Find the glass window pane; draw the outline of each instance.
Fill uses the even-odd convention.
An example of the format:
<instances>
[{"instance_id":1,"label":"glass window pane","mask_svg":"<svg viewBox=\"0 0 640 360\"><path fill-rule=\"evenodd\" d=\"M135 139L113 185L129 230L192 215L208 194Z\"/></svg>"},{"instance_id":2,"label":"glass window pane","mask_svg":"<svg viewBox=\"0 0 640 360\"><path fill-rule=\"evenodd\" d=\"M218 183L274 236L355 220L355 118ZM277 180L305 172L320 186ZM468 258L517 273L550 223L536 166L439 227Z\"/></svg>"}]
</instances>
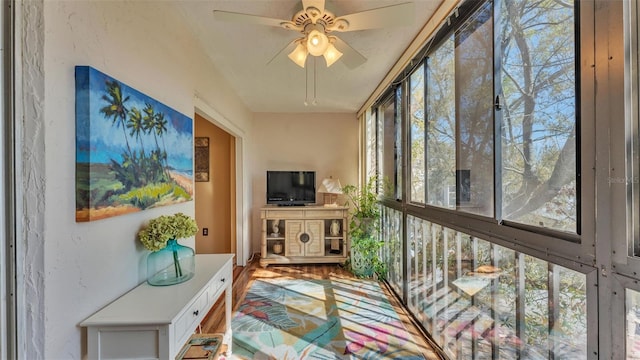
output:
<instances>
[{"instance_id":1,"label":"glass window pane","mask_svg":"<svg viewBox=\"0 0 640 360\"><path fill-rule=\"evenodd\" d=\"M376 162L376 156L377 158L376 149L376 120L375 113L373 114L367 110L365 117L365 130L366 164L366 179L376 176L377 167Z\"/></svg>"},{"instance_id":2,"label":"glass window pane","mask_svg":"<svg viewBox=\"0 0 640 360\"><path fill-rule=\"evenodd\" d=\"M410 138L410 182L409 200L413 202L424 203L425 199L425 128L424 95L425 95L424 86L424 64L414 71L409 80L410 122L409 134Z\"/></svg>"},{"instance_id":3,"label":"glass window pane","mask_svg":"<svg viewBox=\"0 0 640 360\"><path fill-rule=\"evenodd\" d=\"M587 288L586 277L580 273L571 270L557 265L553 265L551 276L555 296L554 303L559 305L551 309L557 312L554 317L550 335L551 345L551 349L557 358L587 358L586 347L587 349L587 322L585 289Z\"/></svg>"},{"instance_id":4,"label":"glass window pane","mask_svg":"<svg viewBox=\"0 0 640 360\"><path fill-rule=\"evenodd\" d=\"M625 325L626 332L626 359L631 360L631 359L635 360L640 359L640 292L630 289L626 289L626 327Z\"/></svg>"},{"instance_id":5,"label":"glass window pane","mask_svg":"<svg viewBox=\"0 0 640 360\"><path fill-rule=\"evenodd\" d=\"M402 87L399 86L396 90L396 100L395 102L396 106L394 126L395 138L395 179L395 198L401 201L403 192L402 188L403 180L402 174L403 164L402 139L402 131L403 105L403 94Z\"/></svg>"},{"instance_id":6,"label":"glass window pane","mask_svg":"<svg viewBox=\"0 0 640 360\"><path fill-rule=\"evenodd\" d=\"M530 256L526 255L524 260L525 264L524 275L525 280L524 293L524 307L527 312L524 319L524 323L526 344L539 353L544 353L544 348L540 345L548 343L548 336L549 308L548 269L546 261Z\"/></svg>"},{"instance_id":7,"label":"glass window pane","mask_svg":"<svg viewBox=\"0 0 640 360\"><path fill-rule=\"evenodd\" d=\"M384 127L383 130L383 154L382 167L383 171L382 173L383 179L382 183L388 183L392 184L395 180L395 168L396 164L395 159L396 154L395 147L396 134L395 133L395 118L394 114L395 110L395 102L392 100L382 106L382 122ZM386 196L394 196L394 191L389 194L383 194ZM382 189L386 191L390 189Z\"/></svg>"},{"instance_id":8,"label":"glass window pane","mask_svg":"<svg viewBox=\"0 0 640 360\"><path fill-rule=\"evenodd\" d=\"M382 239L384 242L383 250L384 262L386 263L387 275L387 280L391 286L399 294L403 294L403 283L404 279L403 272L403 265L405 258L402 243L403 239L402 230L402 213L397 210L383 207L382 224Z\"/></svg>"},{"instance_id":9,"label":"glass window pane","mask_svg":"<svg viewBox=\"0 0 640 360\"><path fill-rule=\"evenodd\" d=\"M627 142L627 146L630 150L631 156L627 158L628 172L628 179L610 179L610 182L616 181L617 183L624 182L626 186L632 190L633 197L628 205L631 210L629 216L629 221L632 221L633 227L633 234L632 241L629 242L629 255L632 256L640 257L640 182L637 180L640 179L640 118L638 110L640 106L640 60L639 52L640 46L640 8L636 1L629 2L629 13L626 17L628 18L627 22L630 28L628 31L628 39L625 43L626 52L625 57L629 58L629 62L625 62L625 76L628 80L628 84L630 88L629 97L625 98L627 110L629 117L628 138L632 140Z\"/></svg>"},{"instance_id":10,"label":"glass window pane","mask_svg":"<svg viewBox=\"0 0 640 360\"><path fill-rule=\"evenodd\" d=\"M494 132L493 109L493 34L492 3L486 3L467 20L456 32L456 64L455 73L457 93L456 98L458 133L456 187L458 210L493 217L494 213Z\"/></svg>"},{"instance_id":11,"label":"glass window pane","mask_svg":"<svg viewBox=\"0 0 640 360\"><path fill-rule=\"evenodd\" d=\"M439 48L432 53L427 61L427 159L427 204L448 208L455 208L456 204L455 179L456 140L455 119L456 108L455 101L455 81L454 38L452 35L442 43Z\"/></svg>"},{"instance_id":12,"label":"glass window pane","mask_svg":"<svg viewBox=\"0 0 640 360\"><path fill-rule=\"evenodd\" d=\"M409 310L419 319L435 340L451 358L460 359L582 359L587 358L587 316L597 317L596 313L587 313L587 278L584 274L492 243L434 223L408 215L407 233L411 246L409 270L411 277L408 282ZM627 292L627 325L629 346L640 346L640 292ZM383 241L393 243L393 231L383 232ZM392 214L392 210L385 207L384 213Z\"/></svg>"},{"instance_id":13,"label":"glass window pane","mask_svg":"<svg viewBox=\"0 0 640 360\"><path fill-rule=\"evenodd\" d=\"M424 256L423 247L421 221L414 217L408 215L407 220L407 237L409 248L408 258L407 259L409 268L408 291L408 299L407 304L410 309L415 312L418 310L418 304L421 297L421 283L425 282L422 276L422 260Z\"/></svg>"},{"instance_id":14,"label":"glass window pane","mask_svg":"<svg viewBox=\"0 0 640 360\"><path fill-rule=\"evenodd\" d=\"M574 31L575 21L573 1L551 1L513 0L502 2L501 42L502 46L502 66L501 81L504 98L502 111L502 175L503 193L502 218L517 222L571 232L577 232L576 129L576 41Z\"/></svg>"},{"instance_id":15,"label":"glass window pane","mask_svg":"<svg viewBox=\"0 0 640 360\"><path fill-rule=\"evenodd\" d=\"M416 315L418 320L431 332L431 319L425 316L425 308L433 301L434 287L433 271L435 264L433 260L434 253L434 244L432 240L432 232L431 223L416 217L409 215L407 217L407 236L410 246L409 255L410 265L410 278L408 282L409 309Z\"/></svg>"},{"instance_id":16,"label":"glass window pane","mask_svg":"<svg viewBox=\"0 0 640 360\"><path fill-rule=\"evenodd\" d=\"M376 160L377 175L382 179L384 171L383 165L384 159L383 155L384 149L384 118L383 107L381 106L376 109L376 147L377 151ZM382 188L379 180L378 185L378 193L381 193Z\"/></svg>"}]
</instances>

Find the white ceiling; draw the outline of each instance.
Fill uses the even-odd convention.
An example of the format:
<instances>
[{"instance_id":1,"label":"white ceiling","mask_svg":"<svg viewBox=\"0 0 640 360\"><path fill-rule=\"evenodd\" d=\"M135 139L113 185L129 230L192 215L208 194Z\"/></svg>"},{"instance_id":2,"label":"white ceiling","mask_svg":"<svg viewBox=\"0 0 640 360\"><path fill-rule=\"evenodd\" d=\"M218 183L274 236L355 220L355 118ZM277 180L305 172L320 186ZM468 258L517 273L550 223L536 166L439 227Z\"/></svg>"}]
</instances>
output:
<instances>
[{"instance_id":1,"label":"white ceiling","mask_svg":"<svg viewBox=\"0 0 640 360\"><path fill-rule=\"evenodd\" d=\"M357 112L438 7L443 0L413 0L415 6L414 17L407 19L405 26L389 28L333 33L368 59L363 65L351 70L340 61L327 68L322 57L316 58L316 95L317 105L312 105L314 94L314 76L313 57L309 56L306 69L301 68L287 58L288 51L282 51L292 40L301 37L300 33L278 27L221 21L214 18L213 10L224 10L286 20L291 20L292 16L302 8L300 0L219 0L203 1L188 0L177 2L177 6L217 68L225 77L250 110L254 112ZM326 0L326 9L339 16L406 2L401 0ZM304 105L306 96L309 105ZM308 81L305 85L305 74Z\"/></svg>"}]
</instances>

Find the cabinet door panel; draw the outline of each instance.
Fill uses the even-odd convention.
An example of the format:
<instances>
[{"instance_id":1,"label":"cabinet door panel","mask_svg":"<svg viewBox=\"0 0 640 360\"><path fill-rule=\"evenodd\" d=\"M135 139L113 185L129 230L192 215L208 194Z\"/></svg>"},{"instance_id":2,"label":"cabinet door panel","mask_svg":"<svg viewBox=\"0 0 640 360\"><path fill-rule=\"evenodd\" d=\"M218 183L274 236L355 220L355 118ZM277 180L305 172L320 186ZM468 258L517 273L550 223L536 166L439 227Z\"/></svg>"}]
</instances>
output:
<instances>
[{"instance_id":1,"label":"cabinet door panel","mask_svg":"<svg viewBox=\"0 0 640 360\"><path fill-rule=\"evenodd\" d=\"M307 256L324 256L324 220L305 220L305 231L310 235L310 241L306 243L305 254Z\"/></svg>"},{"instance_id":2,"label":"cabinet door panel","mask_svg":"<svg viewBox=\"0 0 640 360\"><path fill-rule=\"evenodd\" d=\"M285 224L286 232L286 249L285 256L304 256L304 244L299 241L298 237L300 233L304 232L303 221L301 220L286 220L286 226Z\"/></svg>"}]
</instances>

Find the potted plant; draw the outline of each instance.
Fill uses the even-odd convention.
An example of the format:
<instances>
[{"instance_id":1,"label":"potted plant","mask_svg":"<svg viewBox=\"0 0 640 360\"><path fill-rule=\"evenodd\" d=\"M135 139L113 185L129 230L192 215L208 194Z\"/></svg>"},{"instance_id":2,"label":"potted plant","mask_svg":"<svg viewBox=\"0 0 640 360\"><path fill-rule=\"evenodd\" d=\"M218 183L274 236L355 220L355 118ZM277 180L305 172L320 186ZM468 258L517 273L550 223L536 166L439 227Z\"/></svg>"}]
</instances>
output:
<instances>
[{"instance_id":1,"label":"potted plant","mask_svg":"<svg viewBox=\"0 0 640 360\"><path fill-rule=\"evenodd\" d=\"M383 243L379 236L380 216L380 208L378 202L378 197L376 191L377 177L371 177L365 185L361 188L351 185L347 185L343 188L343 192L347 198L350 209L350 224L348 233L351 241L350 264L351 271L358 277L371 277L375 275L384 278L386 274L386 269L385 264L381 258L380 253Z\"/></svg>"},{"instance_id":2,"label":"potted plant","mask_svg":"<svg viewBox=\"0 0 640 360\"><path fill-rule=\"evenodd\" d=\"M144 247L152 252L147 257L147 280L150 285L162 286L180 283L191 279L194 275L195 271L194 250L189 247L178 244L177 240L183 238L194 236L199 231L194 219L182 213L177 213L173 215L164 215L150 220L147 226L138 232L138 236Z\"/></svg>"}]
</instances>

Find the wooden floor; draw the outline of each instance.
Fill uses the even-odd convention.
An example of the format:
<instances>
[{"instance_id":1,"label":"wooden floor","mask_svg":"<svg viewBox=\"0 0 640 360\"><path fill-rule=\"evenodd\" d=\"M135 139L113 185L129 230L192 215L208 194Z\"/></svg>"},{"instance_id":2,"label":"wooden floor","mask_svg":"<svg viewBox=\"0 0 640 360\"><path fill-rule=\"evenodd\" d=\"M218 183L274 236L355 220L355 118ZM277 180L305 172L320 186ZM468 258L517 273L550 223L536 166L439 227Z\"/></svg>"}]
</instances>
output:
<instances>
[{"instance_id":1,"label":"wooden floor","mask_svg":"<svg viewBox=\"0 0 640 360\"><path fill-rule=\"evenodd\" d=\"M234 268L233 305L234 312L242 300L253 281L257 279L272 278L315 279L327 279L335 277L355 278L352 274L338 265L333 264L311 265L271 265L265 269L258 265L258 260L254 259L247 267L238 267ZM411 320L406 311L400 304L386 285L380 284L407 329L413 336L426 359L444 359L431 346L420 330ZM202 333L219 333L224 331L224 297L221 298L202 323Z\"/></svg>"}]
</instances>

